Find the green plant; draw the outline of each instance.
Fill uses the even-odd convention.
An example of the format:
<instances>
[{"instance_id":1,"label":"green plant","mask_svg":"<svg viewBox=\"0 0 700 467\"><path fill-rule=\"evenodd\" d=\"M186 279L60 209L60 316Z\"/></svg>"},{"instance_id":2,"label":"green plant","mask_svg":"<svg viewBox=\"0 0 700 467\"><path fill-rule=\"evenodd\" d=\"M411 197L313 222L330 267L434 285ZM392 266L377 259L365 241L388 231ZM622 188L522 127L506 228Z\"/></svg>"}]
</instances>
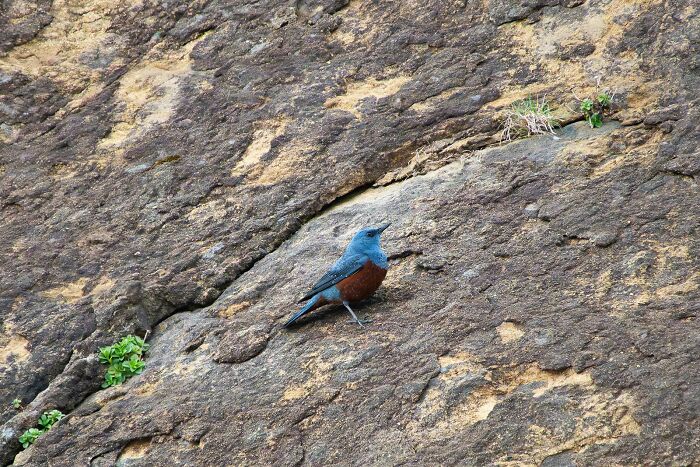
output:
<instances>
[{"instance_id":1,"label":"green plant","mask_svg":"<svg viewBox=\"0 0 700 467\"><path fill-rule=\"evenodd\" d=\"M34 443L39 436L44 433L44 431L36 428L30 428L23 433L19 438L19 441L26 450L30 445Z\"/></svg>"},{"instance_id":2,"label":"green plant","mask_svg":"<svg viewBox=\"0 0 700 467\"><path fill-rule=\"evenodd\" d=\"M51 428L53 424L62 419L65 415L59 411L55 409L44 413L39 417L38 423L41 427L45 431Z\"/></svg>"},{"instance_id":3,"label":"green plant","mask_svg":"<svg viewBox=\"0 0 700 467\"><path fill-rule=\"evenodd\" d=\"M27 430L19 437L19 441L25 449L35 442L37 438L47 431L52 428L53 425L65 416L62 412L54 409L43 413L38 420L38 424L41 428L31 428Z\"/></svg>"},{"instance_id":4,"label":"green plant","mask_svg":"<svg viewBox=\"0 0 700 467\"><path fill-rule=\"evenodd\" d=\"M100 348L98 355L101 363L108 365L108 367L102 387L105 388L117 385L122 383L127 379L142 372L145 366L143 358L150 345L146 343L138 336L130 335L123 338L114 345Z\"/></svg>"},{"instance_id":5,"label":"green plant","mask_svg":"<svg viewBox=\"0 0 700 467\"><path fill-rule=\"evenodd\" d=\"M575 96L579 103L579 108L585 119L592 129L602 127L604 114L608 112L613 104L614 94L606 90L599 92L597 89L595 98L588 97L581 99Z\"/></svg>"},{"instance_id":6,"label":"green plant","mask_svg":"<svg viewBox=\"0 0 700 467\"><path fill-rule=\"evenodd\" d=\"M22 407L22 403L20 399L19 398L15 398L12 402L13 409L14 408L18 410Z\"/></svg>"},{"instance_id":7,"label":"green plant","mask_svg":"<svg viewBox=\"0 0 700 467\"><path fill-rule=\"evenodd\" d=\"M560 123L553 115L549 104L545 98L536 98L528 97L528 98L512 103L510 107L506 112L501 135L501 140L510 141L515 138L548 133L554 134L554 128Z\"/></svg>"}]
</instances>

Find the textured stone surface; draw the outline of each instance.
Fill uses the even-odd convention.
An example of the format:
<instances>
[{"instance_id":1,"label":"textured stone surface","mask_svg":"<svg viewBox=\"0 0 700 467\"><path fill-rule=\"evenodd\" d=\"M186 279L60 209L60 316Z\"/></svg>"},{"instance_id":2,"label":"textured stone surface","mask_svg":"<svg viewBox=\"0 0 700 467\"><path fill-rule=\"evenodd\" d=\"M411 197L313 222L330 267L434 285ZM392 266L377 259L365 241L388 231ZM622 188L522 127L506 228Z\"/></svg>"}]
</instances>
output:
<instances>
[{"instance_id":1,"label":"textured stone surface","mask_svg":"<svg viewBox=\"0 0 700 467\"><path fill-rule=\"evenodd\" d=\"M0 400L23 399L24 411L1 407L0 464L11 463L20 447L15 438L45 409L58 408L71 415L14 460L16 464L143 465L173 463L216 464L473 464L509 462L555 465L601 463L690 463L700 457L698 331L699 276L698 11L692 1L452 2L307 1L142 3L67 0L60 2L6 2L0 17L0 98L0 254ZM385 241L393 267L379 294L360 309L375 320L365 332L349 324L341 309L320 311L291 333L279 329L303 292L339 252L357 225L393 221ZM495 147L500 111L519 97L546 94L565 123L576 120L573 95L593 92L596 80L617 91L616 121L595 132L579 122L564 127L559 134ZM145 373L120 387L98 391L103 369L94 356L96 348L125 333L150 331L152 347Z\"/></svg>"}]
</instances>

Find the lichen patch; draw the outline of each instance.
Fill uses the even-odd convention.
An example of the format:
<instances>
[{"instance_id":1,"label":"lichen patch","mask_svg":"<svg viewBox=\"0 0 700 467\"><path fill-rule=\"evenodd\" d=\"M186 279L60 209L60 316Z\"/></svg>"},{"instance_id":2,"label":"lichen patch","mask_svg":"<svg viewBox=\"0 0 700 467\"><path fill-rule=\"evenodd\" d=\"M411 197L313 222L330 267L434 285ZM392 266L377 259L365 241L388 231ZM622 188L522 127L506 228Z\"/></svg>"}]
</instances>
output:
<instances>
[{"instance_id":1,"label":"lichen patch","mask_svg":"<svg viewBox=\"0 0 700 467\"><path fill-rule=\"evenodd\" d=\"M257 122L253 135L252 140L244 152L241 160L231 171L232 176L244 174L250 171L251 168L259 163L264 155L271 151L272 142L275 138L283 134L290 120L285 118L278 118L274 119Z\"/></svg>"},{"instance_id":2,"label":"lichen patch","mask_svg":"<svg viewBox=\"0 0 700 467\"><path fill-rule=\"evenodd\" d=\"M141 439L132 441L125 446L120 453L118 459L120 461L140 459L144 457L147 453L149 449L151 444L150 438L148 439Z\"/></svg>"},{"instance_id":3,"label":"lichen patch","mask_svg":"<svg viewBox=\"0 0 700 467\"><path fill-rule=\"evenodd\" d=\"M397 77L380 81L374 78L363 81L350 83L347 87L345 93L327 100L324 104L325 108L343 110L352 113L358 120L362 120L362 114L358 108L359 104L365 99L372 97L377 99L390 96L398 92L402 86L412 79L407 76L399 76Z\"/></svg>"},{"instance_id":4,"label":"lichen patch","mask_svg":"<svg viewBox=\"0 0 700 467\"><path fill-rule=\"evenodd\" d=\"M19 362L27 360L30 355L29 347L30 343L27 339L19 335L14 335L7 340L4 345L0 339L0 363L4 365L9 363L10 361Z\"/></svg>"},{"instance_id":5,"label":"lichen patch","mask_svg":"<svg viewBox=\"0 0 700 467\"><path fill-rule=\"evenodd\" d=\"M524 334L522 327L512 322L506 321L499 325L496 329L498 334L500 338L503 343L507 343L519 340Z\"/></svg>"},{"instance_id":6,"label":"lichen patch","mask_svg":"<svg viewBox=\"0 0 700 467\"><path fill-rule=\"evenodd\" d=\"M108 135L99 142L98 149L115 149L123 145L129 140L144 134L157 125L169 121L173 115L180 98L182 84L186 77L193 74L190 55L194 47L208 36L208 32L188 43L180 49L173 51L165 51L160 47L155 48L138 64L131 68L120 80L115 97L121 108L115 124Z\"/></svg>"},{"instance_id":7,"label":"lichen patch","mask_svg":"<svg viewBox=\"0 0 700 467\"><path fill-rule=\"evenodd\" d=\"M73 282L64 284L60 286L41 292L41 295L47 298L58 301L71 304L76 302L85 296L85 287L88 281L88 278L81 278Z\"/></svg>"}]
</instances>

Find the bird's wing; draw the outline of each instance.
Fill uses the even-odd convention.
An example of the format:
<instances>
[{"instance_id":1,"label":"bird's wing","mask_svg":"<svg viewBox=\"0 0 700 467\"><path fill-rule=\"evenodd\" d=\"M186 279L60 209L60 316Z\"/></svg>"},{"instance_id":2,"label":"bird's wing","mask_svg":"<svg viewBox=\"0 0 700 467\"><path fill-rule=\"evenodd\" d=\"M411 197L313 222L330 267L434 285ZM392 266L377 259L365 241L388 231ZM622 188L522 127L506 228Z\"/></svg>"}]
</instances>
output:
<instances>
[{"instance_id":1,"label":"bird's wing","mask_svg":"<svg viewBox=\"0 0 700 467\"><path fill-rule=\"evenodd\" d=\"M312 288L300 301L307 300L320 292L327 289L360 270L364 265L368 258L364 255L354 255L346 258L342 258L332 266L330 270L317 281Z\"/></svg>"}]
</instances>

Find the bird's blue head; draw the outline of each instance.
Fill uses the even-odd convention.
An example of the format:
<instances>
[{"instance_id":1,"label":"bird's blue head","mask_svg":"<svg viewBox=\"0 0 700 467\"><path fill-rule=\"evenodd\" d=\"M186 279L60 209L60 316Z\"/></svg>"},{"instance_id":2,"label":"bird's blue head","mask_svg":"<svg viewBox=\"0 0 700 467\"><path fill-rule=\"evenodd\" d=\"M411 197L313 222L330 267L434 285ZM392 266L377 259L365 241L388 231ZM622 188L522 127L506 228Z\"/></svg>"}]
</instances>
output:
<instances>
[{"instance_id":1,"label":"bird's blue head","mask_svg":"<svg viewBox=\"0 0 700 467\"><path fill-rule=\"evenodd\" d=\"M388 223L375 228L366 228L361 230L355 234L347 249L357 253L365 253L380 248L380 237L382 233L390 224Z\"/></svg>"}]
</instances>

